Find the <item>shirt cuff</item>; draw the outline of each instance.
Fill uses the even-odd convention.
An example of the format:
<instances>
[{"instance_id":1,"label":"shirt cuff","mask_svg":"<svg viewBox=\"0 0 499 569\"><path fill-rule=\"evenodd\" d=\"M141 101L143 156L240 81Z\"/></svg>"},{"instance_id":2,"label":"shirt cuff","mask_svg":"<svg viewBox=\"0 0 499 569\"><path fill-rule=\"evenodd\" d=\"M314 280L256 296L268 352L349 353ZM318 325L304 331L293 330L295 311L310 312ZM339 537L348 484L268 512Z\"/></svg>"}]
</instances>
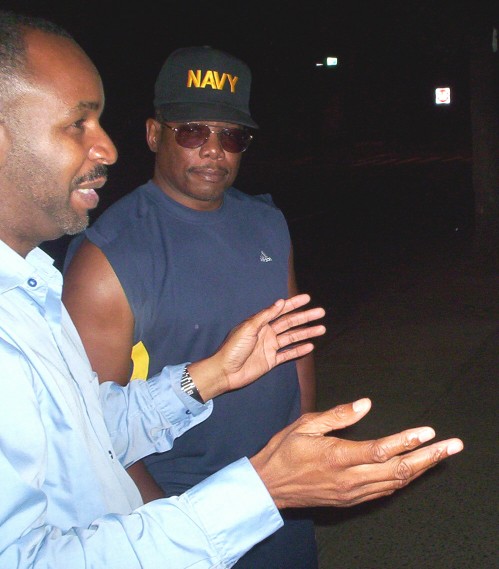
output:
<instances>
[{"instance_id":1,"label":"shirt cuff","mask_svg":"<svg viewBox=\"0 0 499 569\"><path fill-rule=\"evenodd\" d=\"M244 457L214 474L184 493L183 498L188 500L199 516L204 526L204 530L214 546L228 563L233 564L252 547L273 533L283 525L282 518L265 486L248 459Z\"/></svg>"},{"instance_id":2,"label":"shirt cuff","mask_svg":"<svg viewBox=\"0 0 499 569\"><path fill-rule=\"evenodd\" d=\"M194 417L203 414L203 419L207 417L206 413L211 414L213 404L212 399L203 404L182 391L180 384L184 367L192 362L186 362L181 364L165 366L160 374L153 377L147 380L151 395L157 405L169 412L173 412L174 416L177 415L177 411L189 412ZM176 396L175 401L172 401L172 392Z\"/></svg>"}]
</instances>

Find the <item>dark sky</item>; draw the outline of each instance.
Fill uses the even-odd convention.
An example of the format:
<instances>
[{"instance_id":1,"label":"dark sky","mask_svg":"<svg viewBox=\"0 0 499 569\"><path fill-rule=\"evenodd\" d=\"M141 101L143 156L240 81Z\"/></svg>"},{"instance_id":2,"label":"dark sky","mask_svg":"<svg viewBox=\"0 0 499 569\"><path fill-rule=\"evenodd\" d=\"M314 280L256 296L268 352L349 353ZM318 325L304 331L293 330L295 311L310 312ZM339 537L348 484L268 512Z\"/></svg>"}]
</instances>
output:
<instances>
[{"instance_id":1,"label":"dark sky","mask_svg":"<svg viewBox=\"0 0 499 569\"><path fill-rule=\"evenodd\" d=\"M442 0L341 0L307 0L297 8L290 8L290 2L188 1L139 1L124 9L118 2L89 0L73 1L2 0L1 6L47 17L67 28L95 62L102 76L107 100L103 123L117 144L121 158L116 168L125 163L130 185L143 180L150 171L150 154L144 142L144 121L151 113L155 77L168 54L180 46L208 44L229 51L246 61L253 72L251 111L261 128L252 156L274 156L277 151L296 153L322 143L325 129L331 135L328 120L341 136L356 139L401 138L400 133L410 133L417 139L430 134L424 125L434 119L430 92L441 82L448 82L457 88L454 108L461 117L467 114L467 80L469 73L467 58L467 33L474 18L491 10L490 6L499 2ZM315 63L329 54L338 55L340 67L333 72L315 67Z\"/></svg>"},{"instance_id":2,"label":"dark sky","mask_svg":"<svg viewBox=\"0 0 499 569\"><path fill-rule=\"evenodd\" d=\"M253 74L251 111L260 128L243 160L236 186L250 193L270 192L283 207L304 194L309 198L315 185L317 195L323 193L314 169L300 178L300 165L322 160L330 166L344 151L371 144L375 150L405 153L426 145L444 152L467 151L470 145L469 60L469 31L478 17L499 24L499 1L475 0L304 0L298 8L290 8L290 2L259 2L216 0L136 1L126 8L115 0L0 0L0 6L50 18L67 29L87 52L101 73L106 94L106 108L101 121L119 149L119 161L112 169L95 216L118 198L146 181L152 174L153 156L145 144L145 119L152 115L153 88L156 76L167 55L178 47L207 44L228 51L248 62ZM435 110L431 92L443 83L453 86L454 102L451 109ZM341 65L334 71L315 68L315 63L330 54L338 56ZM292 184L298 185L293 199L289 189ZM277 194L280 187L288 193Z\"/></svg>"},{"instance_id":3,"label":"dark sky","mask_svg":"<svg viewBox=\"0 0 499 569\"><path fill-rule=\"evenodd\" d=\"M152 97L152 88L156 74L167 55L178 47L197 44L208 44L230 51L247 62L253 71L254 81L253 106L266 117L278 112L280 107L306 99L317 71L313 64L330 53L338 54L342 63L350 69L350 77L363 77L365 81L394 82L393 74L421 75L425 68L441 65L442 69L457 65L466 41L464 37L471 14L485 10L486 2L445 0L370 0L362 1L307 0L298 8L290 9L290 2L190 1L148 1L132 2L129 8L115 8L120 3L94 0L71 1L3 0L1 5L49 17L68 29L94 60L103 77L105 86L114 102L115 92L124 103L137 97L140 107L147 109Z\"/></svg>"}]
</instances>

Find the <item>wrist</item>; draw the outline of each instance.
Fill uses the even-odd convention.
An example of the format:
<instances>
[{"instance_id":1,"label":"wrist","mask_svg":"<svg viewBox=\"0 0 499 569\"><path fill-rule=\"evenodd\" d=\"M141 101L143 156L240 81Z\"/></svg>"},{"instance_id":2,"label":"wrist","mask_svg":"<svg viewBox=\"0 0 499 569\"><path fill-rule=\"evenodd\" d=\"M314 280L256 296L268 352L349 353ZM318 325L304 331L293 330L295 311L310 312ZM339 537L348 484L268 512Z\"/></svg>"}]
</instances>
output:
<instances>
[{"instance_id":1,"label":"wrist","mask_svg":"<svg viewBox=\"0 0 499 569\"><path fill-rule=\"evenodd\" d=\"M278 490L278 484L276 484L276 478L269 467L269 458L266 452L268 447L264 447L261 451L249 459L251 464L269 493L277 508L280 509L286 508L287 504L285 500L280 498Z\"/></svg>"},{"instance_id":2,"label":"wrist","mask_svg":"<svg viewBox=\"0 0 499 569\"><path fill-rule=\"evenodd\" d=\"M186 365L183 371L180 383L181 390L186 394L202 404L205 403L194 381L189 372L188 366Z\"/></svg>"},{"instance_id":3,"label":"wrist","mask_svg":"<svg viewBox=\"0 0 499 569\"><path fill-rule=\"evenodd\" d=\"M221 366L214 355L212 357L192 363L187 366L190 375L203 401L205 402L227 391L227 383L221 370Z\"/></svg>"}]
</instances>

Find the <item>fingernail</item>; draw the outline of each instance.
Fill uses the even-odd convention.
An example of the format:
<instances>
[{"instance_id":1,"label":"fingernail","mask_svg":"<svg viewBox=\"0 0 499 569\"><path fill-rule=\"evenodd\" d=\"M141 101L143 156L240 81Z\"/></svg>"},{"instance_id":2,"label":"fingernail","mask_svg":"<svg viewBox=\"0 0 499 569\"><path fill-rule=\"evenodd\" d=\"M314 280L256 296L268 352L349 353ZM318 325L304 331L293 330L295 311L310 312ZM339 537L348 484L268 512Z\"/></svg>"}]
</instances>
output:
<instances>
[{"instance_id":1,"label":"fingernail","mask_svg":"<svg viewBox=\"0 0 499 569\"><path fill-rule=\"evenodd\" d=\"M363 412L369 409L369 401L366 397L362 399L358 400L353 403L353 410L357 413Z\"/></svg>"},{"instance_id":2,"label":"fingernail","mask_svg":"<svg viewBox=\"0 0 499 569\"><path fill-rule=\"evenodd\" d=\"M418 432L418 438L421 443L422 443L426 442L435 437L435 431L431 428L426 428Z\"/></svg>"},{"instance_id":3,"label":"fingernail","mask_svg":"<svg viewBox=\"0 0 499 569\"><path fill-rule=\"evenodd\" d=\"M447 446L447 451L448 455L452 455L457 453L461 451L462 450L464 445L463 445L462 441L458 440L455 440L450 442Z\"/></svg>"}]
</instances>

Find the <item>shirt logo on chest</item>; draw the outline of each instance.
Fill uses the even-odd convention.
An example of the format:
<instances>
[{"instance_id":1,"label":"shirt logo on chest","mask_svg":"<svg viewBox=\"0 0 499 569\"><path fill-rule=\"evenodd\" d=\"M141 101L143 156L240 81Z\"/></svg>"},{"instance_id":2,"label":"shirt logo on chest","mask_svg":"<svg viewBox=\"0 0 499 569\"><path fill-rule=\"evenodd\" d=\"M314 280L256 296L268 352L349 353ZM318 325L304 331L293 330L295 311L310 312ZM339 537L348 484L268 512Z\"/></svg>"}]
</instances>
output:
<instances>
[{"instance_id":1,"label":"shirt logo on chest","mask_svg":"<svg viewBox=\"0 0 499 569\"><path fill-rule=\"evenodd\" d=\"M262 250L260 253L260 261L265 263L273 261L272 260L272 258L270 256L266 255L266 253Z\"/></svg>"}]
</instances>

